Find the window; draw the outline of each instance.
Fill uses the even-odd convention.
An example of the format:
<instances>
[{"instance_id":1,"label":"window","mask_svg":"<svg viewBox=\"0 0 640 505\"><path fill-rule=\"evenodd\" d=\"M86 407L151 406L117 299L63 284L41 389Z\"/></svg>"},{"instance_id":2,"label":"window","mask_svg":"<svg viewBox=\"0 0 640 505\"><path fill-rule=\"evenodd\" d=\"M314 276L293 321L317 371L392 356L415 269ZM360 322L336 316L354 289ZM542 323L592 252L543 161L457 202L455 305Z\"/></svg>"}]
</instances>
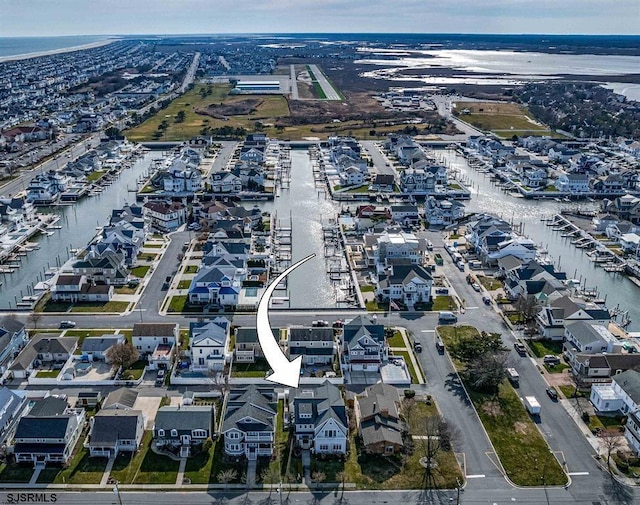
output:
<instances>
[{"instance_id":1,"label":"window","mask_svg":"<svg viewBox=\"0 0 640 505\"><path fill-rule=\"evenodd\" d=\"M325 444L321 444L320 446L319 444L319 450L322 451L328 451L329 447L329 446Z\"/></svg>"},{"instance_id":2,"label":"window","mask_svg":"<svg viewBox=\"0 0 640 505\"><path fill-rule=\"evenodd\" d=\"M192 431L192 436L195 438L205 438L207 435L207 431L205 430L197 429Z\"/></svg>"},{"instance_id":3,"label":"window","mask_svg":"<svg viewBox=\"0 0 640 505\"><path fill-rule=\"evenodd\" d=\"M172 437L176 437L178 436L178 432L177 429L172 429L171 431L171 435Z\"/></svg>"},{"instance_id":4,"label":"window","mask_svg":"<svg viewBox=\"0 0 640 505\"><path fill-rule=\"evenodd\" d=\"M165 435L165 430L163 429L158 429L157 434L158 437L164 437Z\"/></svg>"}]
</instances>

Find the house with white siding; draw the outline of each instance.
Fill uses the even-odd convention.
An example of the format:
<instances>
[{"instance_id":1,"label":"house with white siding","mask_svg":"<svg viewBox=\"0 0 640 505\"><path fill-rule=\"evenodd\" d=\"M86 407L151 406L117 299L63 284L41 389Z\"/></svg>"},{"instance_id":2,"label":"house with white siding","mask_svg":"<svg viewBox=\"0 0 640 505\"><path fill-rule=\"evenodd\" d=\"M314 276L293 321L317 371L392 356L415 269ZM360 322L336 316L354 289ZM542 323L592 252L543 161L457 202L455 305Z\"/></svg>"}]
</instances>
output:
<instances>
[{"instance_id":1,"label":"house with white siding","mask_svg":"<svg viewBox=\"0 0 640 505\"><path fill-rule=\"evenodd\" d=\"M340 389L327 380L323 384L312 386L302 386L292 391L289 398L289 408L297 445L303 449L310 449L316 455L345 455L348 449L349 427L346 408Z\"/></svg>"}]
</instances>

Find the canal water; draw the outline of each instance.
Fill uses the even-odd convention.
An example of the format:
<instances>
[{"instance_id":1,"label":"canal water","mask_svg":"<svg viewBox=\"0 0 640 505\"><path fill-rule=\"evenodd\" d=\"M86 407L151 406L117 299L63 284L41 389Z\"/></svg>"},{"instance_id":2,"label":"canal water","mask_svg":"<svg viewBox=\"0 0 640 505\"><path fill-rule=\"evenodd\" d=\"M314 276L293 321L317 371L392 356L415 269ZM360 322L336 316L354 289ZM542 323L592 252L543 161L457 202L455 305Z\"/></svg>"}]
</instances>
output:
<instances>
[{"instance_id":1,"label":"canal water","mask_svg":"<svg viewBox=\"0 0 640 505\"><path fill-rule=\"evenodd\" d=\"M561 237L561 232L554 231L541 220L570 207L575 209L577 205L549 200L531 200L513 197L494 185L487 174L479 173L468 165L465 158L454 151L448 149L436 151L437 155L454 170L458 170L462 177L473 184L471 201L467 202L467 211L491 213L517 225L522 224L524 234L548 251L556 266L567 273L568 277L581 279L587 288L597 288L600 298L606 298L607 306L611 309L619 306L620 310L628 310L632 323L626 328L630 331L640 331L640 289L623 275L605 272L603 268L595 266L583 249L576 248L570 243L570 239ZM581 209L593 209L598 203L583 203Z\"/></svg>"},{"instance_id":2,"label":"canal water","mask_svg":"<svg viewBox=\"0 0 640 505\"><path fill-rule=\"evenodd\" d=\"M330 220L335 219L336 208L330 199L325 199L323 192L318 192L315 186L311 159L307 150L291 149L291 184L289 190L282 190L274 201L264 203L260 208L272 212L277 211L277 220L282 226L292 226L292 263L312 254L316 254L315 258L308 261L288 276L288 288L291 308L336 308L336 296L333 285L327 273L327 265L324 258L323 227L330 224Z\"/></svg>"},{"instance_id":3,"label":"canal water","mask_svg":"<svg viewBox=\"0 0 640 505\"><path fill-rule=\"evenodd\" d=\"M63 227L59 230L55 230L53 236L41 235L32 238L29 242L36 242L41 248L28 253L26 257L22 257L21 267L10 274L0 274L3 284L0 288L0 310L15 309L16 303L29 294L36 283L44 279L44 272L48 269L64 264L70 257L70 250L83 248L96 234L96 227L105 225L113 209L120 208L126 203L135 204L135 193L127 190L136 188L136 181L148 168L153 160L162 156L162 152L154 151L146 153L135 162L131 168L123 170L118 178L99 195L85 198L73 205L63 206L37 210L44 213L58 213L62 219L56 224Z\"/></svg>"}]
</instances>

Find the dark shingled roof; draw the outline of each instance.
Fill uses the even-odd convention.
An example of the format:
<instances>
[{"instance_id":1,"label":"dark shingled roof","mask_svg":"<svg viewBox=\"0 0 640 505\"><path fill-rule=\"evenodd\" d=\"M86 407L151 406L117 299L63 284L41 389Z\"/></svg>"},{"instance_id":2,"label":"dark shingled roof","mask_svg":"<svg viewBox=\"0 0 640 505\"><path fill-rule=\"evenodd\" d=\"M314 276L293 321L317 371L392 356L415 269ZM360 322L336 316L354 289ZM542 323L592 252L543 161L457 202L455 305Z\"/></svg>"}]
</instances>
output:
<instances>
[{"instance_id":1,"label":"dark shingled roof","mask_svg":"<svg viewBox=\"0 0 640 505\"><path fill-rule=\"evenodd\" d=\"M137 428L139 421L142 417L142 412L137 410L100 410L94 417L90 440L90 445L114 445L119 440L132 440L136 439Z\"/></svg>"}]
</instances>

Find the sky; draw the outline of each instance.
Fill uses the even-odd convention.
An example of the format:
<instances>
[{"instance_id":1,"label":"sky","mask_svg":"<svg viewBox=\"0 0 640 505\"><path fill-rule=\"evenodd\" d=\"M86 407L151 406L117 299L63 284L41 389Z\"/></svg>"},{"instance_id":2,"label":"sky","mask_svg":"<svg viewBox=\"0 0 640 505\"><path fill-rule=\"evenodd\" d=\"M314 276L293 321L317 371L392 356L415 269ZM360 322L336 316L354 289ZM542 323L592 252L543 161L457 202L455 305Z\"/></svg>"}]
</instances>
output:
<instances>
[{"instance_id":1,"label":"sky","mask_svg":"<svg viewBox=\"0 0 640 505\"><path fill-rule=\"evenodd\" d=\"M113 35L135 34L302 33L308 32L325 33L480 33L603 34L640 35L640 0L0 0L0 36Z\"/></svg>"}]
</instances>

